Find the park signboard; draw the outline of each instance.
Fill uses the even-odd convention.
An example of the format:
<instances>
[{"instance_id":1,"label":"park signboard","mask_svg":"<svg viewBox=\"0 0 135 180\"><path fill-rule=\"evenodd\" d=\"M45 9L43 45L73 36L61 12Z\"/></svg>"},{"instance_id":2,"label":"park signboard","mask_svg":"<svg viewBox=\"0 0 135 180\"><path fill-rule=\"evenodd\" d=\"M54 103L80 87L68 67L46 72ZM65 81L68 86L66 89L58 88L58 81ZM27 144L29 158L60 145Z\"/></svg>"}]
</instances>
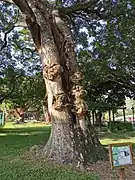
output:
<instances>
[{"instance_id":1,"label":"park signboard","mask_svg":"<svg viewBox=\"0 0 135 180\"><path fill-rule=\"evenodd\" d=\"M112 170L114 168L122 168L133 164L133 151L132 144L130 143L119 143L115 144L110 144L109 147L109 154L111 166Z\"/></svg>"}]
</instances>

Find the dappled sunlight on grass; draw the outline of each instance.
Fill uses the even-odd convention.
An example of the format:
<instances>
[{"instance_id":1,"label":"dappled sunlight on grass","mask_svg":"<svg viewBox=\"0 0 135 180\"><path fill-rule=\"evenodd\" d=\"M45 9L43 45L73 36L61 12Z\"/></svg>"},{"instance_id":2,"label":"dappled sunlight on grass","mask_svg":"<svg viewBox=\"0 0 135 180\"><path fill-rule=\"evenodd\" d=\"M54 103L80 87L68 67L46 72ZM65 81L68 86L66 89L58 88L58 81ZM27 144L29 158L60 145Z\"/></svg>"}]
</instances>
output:
<instances>
[{"instance_id":1,"label":"dappled sunlight on grass","mask_svg":"<svg viewBox=\"0 0 135 180\"><path fill-rule=\"evenodd\" d=\"M89 173L82 173L75 170L70 167L59 166L54 163L50 163L44 160L34 156L30 155L29 149L34 145L41 144L47 142L50 134L51 126L47 126L44 124L30 124L30 123L22 125L15 125L12 123L7 123L5 127L0 129L0 179L5 180L42 180L40 179L49 180L88 180L86 179L93 180L99 180L97 177ZM130 142L135 143L135 132L118 132L117 133L103 132L99 133L100 140L103 145L107 145L113 143Z\"/></svg>"},{"instance_id":2,"label":"dappled sunlight on grass","mask_svg":"<svg viewBox=\"0 0 135 180\"><path fill-rule=\"evenodd\" d=\"M135 144L135 132L133 131L129 132L118 132L112 133L110 132L106 133L108 132L104 133L99 133L100 141L103 145L106 145L114 143L121 143L130 142L134 144Z\"/></svg>"},{"instance_id":3,"label":"dappled sunlight on grass","mask_svg":"<svg viewBox=\"0 0 135 180\"><path fill-rule=\"evenodd\" d=\"M24 126L19 124L17 129L12 123L7 123L5 127L0 129L0 145L1 143L0 150L0 156L6 156L10 155L14 156L17 152L22 153L27 150L31 147L36 144L39 144L43 142L46 142L49 136L50 132L50 126L40 126L36 127L34 123L34 127L32 126L33 124L30 125L30 124Z\"/></svg>"},{"instance_id":4,"label":"dappled sunlight on grass","mask_svg":"<svg viewBox=\"0 0 135 180\"><path fill-rule=\"evenodd\" d=\"M5 124L4 129L9 129L10 127L10 129L14 128L12 129L17 128L28 128L33 127L31 128L38 127L46 127L51 125L46 125L43 123L28 123L20 124L16 124L12 122L9 122Z\"/></svg>"},{"instance_id":5,"label":"dappled sunlight on grass","mask_svg":"<svg viewBox=\"0 0 135 180\"><path fill-rule=\"evenodd\" d=\"M5 134L0 133L0 136L7 136L7 134L3 133Z\"/></svg>"}]
</instances>

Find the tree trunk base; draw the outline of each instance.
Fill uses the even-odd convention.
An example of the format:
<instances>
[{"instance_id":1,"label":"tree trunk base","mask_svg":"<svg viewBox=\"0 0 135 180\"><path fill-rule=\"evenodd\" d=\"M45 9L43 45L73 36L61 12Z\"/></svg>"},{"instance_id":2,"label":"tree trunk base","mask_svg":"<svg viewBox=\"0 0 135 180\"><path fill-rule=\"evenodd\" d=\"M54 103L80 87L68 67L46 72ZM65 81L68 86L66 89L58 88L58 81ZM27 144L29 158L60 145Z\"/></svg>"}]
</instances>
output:
<instances>
[{"instance_id":1,"label":"tree trunk base","mask_svg":"<svg viewBox=\"0 0 135 180\"><path fill-rule=\"evenodd\" d=\"M53 123L52 125L52 129L50 137L47 143L46 144L43 148L41 154L42 152L43 157L55 161L59 163L70 164L74 164L82 166L87 165L100 160L106 160L108 159L107 152L100 143L93 130L92 129L91 125L90 125L88 130L84 133L80 127L81 126L76 125L72 125L68 123Z\"/></svg>"}]
</instances>

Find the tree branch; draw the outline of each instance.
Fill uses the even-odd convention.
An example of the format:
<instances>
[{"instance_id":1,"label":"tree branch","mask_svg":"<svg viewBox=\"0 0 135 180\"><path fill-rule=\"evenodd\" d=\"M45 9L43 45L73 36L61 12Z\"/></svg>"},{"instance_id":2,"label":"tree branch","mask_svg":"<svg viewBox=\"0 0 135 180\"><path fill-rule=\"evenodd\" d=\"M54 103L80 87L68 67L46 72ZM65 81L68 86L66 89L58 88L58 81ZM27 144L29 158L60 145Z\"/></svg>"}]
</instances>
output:
<instances>
[{"instance_id":1,"label":"tree branch","mask_svg":"<svg viewBox=\"0 0 135 180\"><path fill-rule=\"evenodd\" d=\"M32 10L29 6L27 2L24 0L14 0L12 1L16 4L23 14L27 24L32 36L34 42L38 50L39 48L40 50L41 45L40 30L40 28L36 20L36 18Z\"/></svg>"},{"instance_id":2,"label":"tree branch","mask_svg":"<svg viewBox=\"0 0 135 180\"><path fill-rule=\"evenodd\" d=\"M19 15L19 11L18 10L18 14L15 20L15 21L12 26L9 30L6 30L8 31L4 33L4 43L0 49L1 52L7 45L7 37L10 32L15 28L15 24L17 23Z\"/></svg>"},{"instance_id":3,"label":"tree branch","mask_svg":"<svg viewBox=\"0 0 135 180\"><path fill-rule=\"evenodd\" d=\"M14 4L12 0L0 0L7 3Z\"/></svg>"},{"instance_id":4,"label":"tree branch","mask_svg":"<svg viewBox=\"0 0 135 180\"><path fill-rule=\"evenodd\" d=\"M26 26L22 26L18 25L17 26L13 25L8 31L4 33L4 43L0 49L1 52L5 47L6 47L8 42L7 41L7 37L9 33L13 31L14 28L20 27L27 28Z\"/></svg>"},{"instance_id":5,"label":"tree branch","mask_svg":"<svg viewBox=\"0 0 135 180\"><path fill-rule=\"evenodd\" d=\"M7 45L7 37L9 33L13 30L15 26L13 25L6 33L5 31L4 38L4 43L0 49L1 52Z\"/></svg>"},{"instance_id":6,"label":"tree branch","mask_svg":"<svg viewBox=\"0 0 135 180\"><path fill-rule=\"evenodd\" d=\"M74 13L78 11L84 11L84 13L86 9L88 11L89 10L90 12L89 8L98 3L100 0L92 0L94 1L90 1L83 3L78 3L73 5L69 7L59 7L58 9L61 15L66 15Z\"/></svg>"}]
</instances>

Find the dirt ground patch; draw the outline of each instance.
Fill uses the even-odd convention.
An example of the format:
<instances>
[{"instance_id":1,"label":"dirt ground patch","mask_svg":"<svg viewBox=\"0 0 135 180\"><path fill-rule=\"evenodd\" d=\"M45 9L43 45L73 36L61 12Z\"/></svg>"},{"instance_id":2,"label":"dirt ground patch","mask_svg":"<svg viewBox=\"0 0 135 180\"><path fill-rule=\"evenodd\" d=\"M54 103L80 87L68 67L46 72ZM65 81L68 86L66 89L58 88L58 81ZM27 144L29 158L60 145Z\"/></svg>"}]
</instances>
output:
<instances>
[{"instance_id":1,"label":"dirt ground patch","mask_svg":"<svg viewBox=\"0 0 135 180\"><path fill-rule=\"evenodd\" d=\"M99 176L100 180L119 180L118 171L116 169L112 170L111 169L110 163L108 162L99 162L97 163L92 165L88 168L90 172L92 172L97 175ZM133 165L124 169L126 169L126 180L135 180L135 165Z\"/></svg>"}]
</instances>

